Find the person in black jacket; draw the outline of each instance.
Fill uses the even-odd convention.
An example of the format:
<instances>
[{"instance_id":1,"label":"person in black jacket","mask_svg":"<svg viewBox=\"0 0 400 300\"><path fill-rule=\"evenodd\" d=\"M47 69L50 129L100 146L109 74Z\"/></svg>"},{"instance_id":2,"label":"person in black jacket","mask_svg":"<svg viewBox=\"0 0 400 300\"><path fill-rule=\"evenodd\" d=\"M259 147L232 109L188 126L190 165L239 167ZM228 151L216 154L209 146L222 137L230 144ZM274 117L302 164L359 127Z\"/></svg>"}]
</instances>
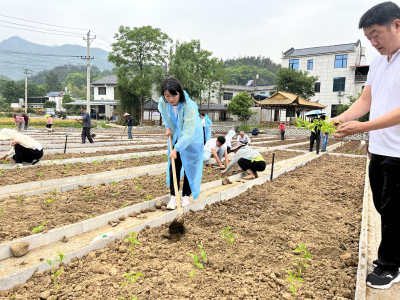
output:
<instances>
[{"instance_id":1,"label":"person in black jacket","mask_svg":"<svg viewBox=\"0 0 400 300\"><path fill-rule=\"evenodd\" d=\"M319 154L320 146L321 135L320 134L320 129L321 125L318 118L315 118L311 121L314 122L314 120L318 120L318 124L317 122L314 129L315 132L311 131L310 142L310 152L313 152L314 142L315 140L316 142L316 154Z\"/></svg>"}]
</instances>

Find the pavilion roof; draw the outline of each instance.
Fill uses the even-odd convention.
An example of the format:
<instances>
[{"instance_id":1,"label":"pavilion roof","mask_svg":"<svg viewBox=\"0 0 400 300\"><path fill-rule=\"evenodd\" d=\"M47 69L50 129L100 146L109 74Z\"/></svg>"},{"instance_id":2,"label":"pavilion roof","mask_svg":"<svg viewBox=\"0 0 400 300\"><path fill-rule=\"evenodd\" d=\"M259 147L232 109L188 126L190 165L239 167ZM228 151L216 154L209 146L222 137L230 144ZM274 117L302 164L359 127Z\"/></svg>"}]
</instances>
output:
<instances>
[{"instance_id":1,"label":"pavilion roof","mask_svg":"<svg viewBox=\"0 0 400 300\"><path fill-rule=\"evenodd\" d=\"M299 108L308 110L321 109L327 108L323 105L317 102L319 101L312 102L305 99L295 94L286 92L278 91L268 98L260 101L258 101L253 98L254 103L255 101L255 106L265 108L270 107L293 108Z\"/></svg>"}]
</instances>

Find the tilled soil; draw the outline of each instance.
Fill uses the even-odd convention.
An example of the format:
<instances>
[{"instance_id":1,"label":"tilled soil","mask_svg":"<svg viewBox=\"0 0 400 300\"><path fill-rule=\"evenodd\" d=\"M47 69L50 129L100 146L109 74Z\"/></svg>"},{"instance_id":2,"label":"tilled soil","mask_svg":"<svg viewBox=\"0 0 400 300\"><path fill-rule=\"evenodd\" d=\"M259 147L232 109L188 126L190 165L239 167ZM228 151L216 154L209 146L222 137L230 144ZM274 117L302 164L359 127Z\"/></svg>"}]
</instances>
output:
<instances>
[{"instance_id":1,"label":"tilled soil","mask_svg":"<svg viewBox=\"0 0 400 300\"><path fill-rule=\"evenodd\" d=\"M162 163L167 161L167 155L156 155L149 157L144 157L136 158L134 152L132 152L132 159L105 161L106 158L102 158L97 161L97 165L94 163L80 163L68 164L38 165L27 168L19 169L18 168L12 169L7 169L1 172L3 175L4 180L0 180L0 186L12 185L22 183L70 177L89 174L97 173L119 169L126 168L136 167L145 165Z\"/></svg>"},{"instance_id":2,"label":"tilled soil","mask_svg":"<svg viewBox=\"0 0 400 300\"><path fill-rule=\"evenodd\" d=\"M278 141L270 143L256 144L251 145L254 147L273 147L285 145L290 144L294 144L308 141L308 139L293 139L295 140L290 140Z\"/></svg>"},{"instance_id":3,"label":"tilled soil","mask_svg":"<svg viewBox=\"0 0 400 300\"><path fill-rule=\"evenodd\" d=\"M0 216L0 243L32 234L32 229L47 221L46 230L55 228L74 223L115 210L122 208L122 205L133 205L147 200L146 196L150 195L152 199L169 194L169 189L165 184L165 174L158 175L143 176L138 179L130 179L119 182L116 187L114 184L105 185L103 184L91 187L85 185L77 189L62 193L61 192L49 193L27 197L22 197L19 201L18 197L11 197L0 201L0 209L4 210L6 214ZM208 167L204 167L203 174L202 183L211 182L232 175L232 173L221 175L221 170ZM299 155L294 152L276 151L275 161L288 159ZM272 158L272 152L263 153L264 158L269 162ZM44 201L55 198L53 203L47 205ZM233 169L238 169L237 164ZM183 180L180 185L183 186Z\"/></svg>"},{"instance_id":4,"label":"tilled soil","mask_svg":"<svg viewBox=\"0 0 400 300\"><path fill-rule=\"evenodd\" d=\"M323 156L311 162L260 186L256 186L242 195L207 207L202 211L185 214L186 233L178 242L164 238L167 225L142 231L137 238L142 244L134 246L134 255L130 257L129 244L123 238L110 243L106 248L90 252L81 259L74 258L71 263L63 266L64 271L57 282L61 285L58 299L115 299L119 297L128 297L128 286L119 288L125 279L122 274L142 272L145 276L132 284L133 295L139 299L216 299L220 300L257 299L292 299L286 280L286 270L295 271L292 263L296 244L303 243L311 253L313 259L305 261L311 265L301 273L304 283L297 290L297 299L308 299L341 300L354 298L364 182L366 159L360 158ZM1 294L3 300L15 295L15 299L37 299L39 293L46 292L54 293L50 271L35 273L29 281ZM188 254L197 254L201 243L207 255L207 262L202 261L204 269L196 268L193 279L189 275L192 268L192 259ZM220 231L230 225L230 232L239 234L235 237L230 256L226 240L221 239ZM331 178L321 189L321 178Z\"/></svg>"},{"instance_id":5,"label":"tilled soil","mask_svg":"<svg viewBox=\"0 0 400 300\"><path fill-rule=\"evenodd\" d=\"M92 152L70 153L48 154L44 154L44 155L41 160L56 160L60 159L60 155L63 159L76 158L81 158L85 156L87 157L100 156L105 156L117 154L135 153L140 152L145 152L156 151L167 150L167 148L165 147L145 147L147 148L127 149L123 150L107 151L99 151L91 153ZM146 145L148 144L150 143L146 143Z\"/></svg>"},{"instance_id":6,"label":"tilled soil","mask_svg":"<svg viewBox=\"0 0 400 300\"><path fill-rule=\"evenodd\" d=\"M309 151L310 145L309 143L307 144L295 146L288 148L289 149L296 150L300 150ZM329 139L328 142L327 147L328 147L337 143L341 142L341 140L335 139ZM313 151L316 151L316 142L314 142ZM321 144L320 142L320 146L321 148Z\"/></svg>"},{"instance_id":7,"label":"tilled soil","mask_svg":"<svg viewBox=\"0 0 400 300\"><path fill-rule=\"evenodd\" d=\"M367 150L366 145L361 145L361 141L349 141L347 142L346 142L341 146L337 148L332 152L337 153L341 153L357 155L367 155Z\"/></svg>"}]
</instances>

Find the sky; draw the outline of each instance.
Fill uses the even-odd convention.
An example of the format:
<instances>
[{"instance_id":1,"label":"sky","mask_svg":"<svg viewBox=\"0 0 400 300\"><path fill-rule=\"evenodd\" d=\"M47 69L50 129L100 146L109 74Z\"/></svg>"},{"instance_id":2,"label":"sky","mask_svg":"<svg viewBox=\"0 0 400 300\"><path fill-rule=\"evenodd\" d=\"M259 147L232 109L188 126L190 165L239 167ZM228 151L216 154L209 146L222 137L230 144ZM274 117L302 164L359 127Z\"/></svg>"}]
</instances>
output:
<instances>
[{"instance_id":1,"label":"sky","mask_svg":"<svg viewBox=\"0 0 400 300\"><path fill-rule=\"evenodd\" d=\"M281 53L291 48L303 48L352 43L360 39L362 46L366 48L366 58L368 65L378 53L364 36L363 31L358 29L358 22L363 13L381 1L364 0L360 1L348 0L304 1L282 0L278 1L262 0L245 1L231 0L140 0L118 0L110 1L98 0L70 1L48 0L20 0L16 1L0 0L0 42L13 36L18 36L31 42L50 46L55 45L72 44L87 45L83 38L89 29L99 35L91 45L109 51L114 35L120 25L132 27L150 26L159 28L171 38L182 42L199 39L203 49L213 52L214 56L222 59L244 56L263 56L271 58L275 63L281 63ZM69 36L41 33L6 27L5 26L23 28L17 23L39 28L23 27L31 30L43 30L43 28L68 32L79 36ZM80 29L71 29L32 23L7 17L16 18L59 26L70 27Z\"/></svg>"}]
</instances>

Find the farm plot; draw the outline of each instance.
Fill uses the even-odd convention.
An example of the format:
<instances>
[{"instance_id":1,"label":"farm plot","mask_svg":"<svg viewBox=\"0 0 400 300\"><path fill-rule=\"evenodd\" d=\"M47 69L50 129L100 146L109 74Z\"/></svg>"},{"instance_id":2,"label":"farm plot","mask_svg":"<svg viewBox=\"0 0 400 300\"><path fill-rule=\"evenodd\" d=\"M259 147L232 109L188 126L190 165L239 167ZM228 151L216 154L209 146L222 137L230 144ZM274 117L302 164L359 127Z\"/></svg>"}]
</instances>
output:
<instances>
[{"instance_id":1,"label":"farm plot","mask_svg":"<svg viewBox=\"0 0 400 300\"><path fill-rule=\"evenodd\" d=\"M136 178L122 181L118 183L114 182L108 185L102 184L95 186L82 186L78 189L73 190L63 193L56 191L49 193L27 197L21 196L10 197L6 199L0 200L0 209L3 213L0 217L0 243L33 234L32 230L47 221L44 229L49 230L97 216L121 208L157 198L169 194L169 189L165 183L165 173L158 175L143 176ZM202 182L205 183L214 181L230 175L221 176L220 170L204 167ZM284 160L295 157L300 154L294 152L276 151L276 161ZM272 152L263 153L264 158L269 162L272 158Z\"/></svg>"},{"instance_id":2,"label":"farm plot","mask_svg":"<svg viewBox=\"0 0 400 300\"><path fill-rule=\"evenodd\" d=\"M361 145L361 141L350 141L343 144L343 145L337 148L332 152L336 153L340 153L358 155L366 155L367 153L366 143L365 145Z\"/></svg>"},{"instance_id":3,"label":"farm plot","mask_svg":"<svg viewBox=\"0 0 400 300\"><path fill-rule=\"evenodd\" d=\"M294 150L298 150L309 151L310 146L309 142L308 144L299 145L288 148L286 149ZM329 138L327 147L331 146L340 142L340 140L332 139L330 139ZM314 145L313 150L316 151L316 142L314 142ZM309 140L310 139L306 140L309 141ZM321 148L321 143L320 146Z\"/></svg>"},{"instance_id":4,"label":"farm plot","mask_svg":"<svg viewBox=\"0 0 400 300\"><path fill-rule=\"evenodd\" d=\"M129 297L129 291L139 299L290 299L289 288L285 279L287 275L286 270L294 271L293 262L293 251L300 242L305 244L313 258L305 260L310 266L302 272L303 283L296 293L298 299L350 299L354 298L356 269L366 160L362 158L335 157L325 155L313 161L260 186L254 187L245 194L227 201L214 204L199 212L185 214L187 233L178 241L165 239L166 226L146 230L138 234L139 245L135 245L131 253L129 242L123 239L112 242L104 249L94 251L61 267L65 271L58 277L59 291L52 299L116 299L120 297ZM39 294L56 294L52 283L53 277L51 271L35 273L27 283L16 286L13 290L0 292L4 300L13 296L17 299L37 299ZM233 239L231 252L226 240L221 238L221 230L230 226L230 233L238 233ZM121 288L121 283L129 278L122 276L131 272L132 276L140 272L145 276ZM188 253L199 255L204 268L197 269ZM317 178L335 178L321 189L316 183ZM206 251L206 262L202 260L198 245ZM194 267L194 277L189 276Z\"/></svg>"},{"instance_id":5,"label":"farm plot","mask_svg":"<svg viewBox=\"0 0 400 300\"><path fill-rule=\"evenodd\" d=\"M273 147L285 145L299 143L308 141L310 139L305 139L303 138L301 139L288 140L280 141L281 140L274 142L268 143L254 144L251 146L258 147Z\"/></svg>"}]
</instances>

